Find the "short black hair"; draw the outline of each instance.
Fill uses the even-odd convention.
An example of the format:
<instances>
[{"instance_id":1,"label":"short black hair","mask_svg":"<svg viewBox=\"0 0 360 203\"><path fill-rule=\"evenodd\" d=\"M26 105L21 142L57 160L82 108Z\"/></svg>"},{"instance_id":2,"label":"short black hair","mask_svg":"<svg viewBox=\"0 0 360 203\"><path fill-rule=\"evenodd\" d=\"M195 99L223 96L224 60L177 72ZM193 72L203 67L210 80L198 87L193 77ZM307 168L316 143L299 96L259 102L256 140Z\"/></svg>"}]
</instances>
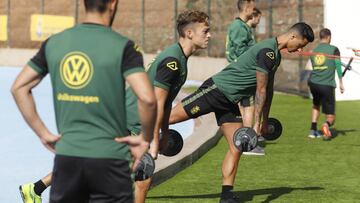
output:
<instances>
[{"instance_id":1,"label":"short black hair","mask_svg":"<svg viewBox=\"0 0 360 203\"><path fill-rule=\"evenodd\" d=\"M295 24L290 28L290 30L295 31L303 37L307 39L308 42L313 42L314 40L314 34L313 30L310 25L309 25L304 22L300 22Z\"/></svg>"},{"instance_id":2,"label":"short black hair","mask_svg":"<svg viewBox=\"0 0 360 203\"><path fill-rule=\"evenodd\" d=\"M321 28L319 35L321 40L322 39L326 38L330 36L331 36L331 31L329 29L325 28L323 28L322 30Z\"/></svg>"},{"instance_id":3,"label":"short black hair","mask_svg":"<svg viewBox=\"0 0 360 203\"><path fill-rule=\"evenodd\" d=\"M85 10L88 11L95 11L100 13L104 13L106 10L106 8L107 4L112 0L84 0Z\"/></svg>"},{"instance_id":4,"label":"short black hair","mask_svg":"<svg viewBox=\"0 0 360 203\"><path fill-rule=\"evenodd\" d=\"M258 16L262 14L262 13L258 8L254 8L253 12L253 16L257 17Z\"/></svg>"},{"instance_id":5,"label":"short black hair","mask_svg":"<svg viewBox=\"0 0 360 203\"><path fill-rule=\"evenodd\" d=\"M180 37L185 37L185 32L184 28L188 25L194 23L204 23L207 25L209 25L209 16L205 13L200 11L192 10L189 10L185 11L180 14L179 15L177 19L177 27L178 33Z\"/></svg>"},{"instance_id":6,"label":"short black hair","mask_svg":"<svg viewBox=\"0 0 360 203\"><path fill-rule=\"evenodd\" d=\"M238 9L240 12L243 11L245 4L256 1L254 0L238 0L237 5Z\"/></svg>"}]
</instances>

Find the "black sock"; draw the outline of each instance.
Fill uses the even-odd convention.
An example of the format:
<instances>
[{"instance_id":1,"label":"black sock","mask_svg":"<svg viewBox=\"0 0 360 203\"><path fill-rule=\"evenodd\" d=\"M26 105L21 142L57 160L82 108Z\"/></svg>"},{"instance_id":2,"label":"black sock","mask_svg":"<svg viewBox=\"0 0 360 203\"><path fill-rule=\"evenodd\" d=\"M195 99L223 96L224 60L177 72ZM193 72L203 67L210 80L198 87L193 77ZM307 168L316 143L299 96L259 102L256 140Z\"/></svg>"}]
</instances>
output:
<instances>
[{"instance_id":1,"label":"black sock","mask_svg":"<svg viewBox=\"0 0 360 203\"><path fill-rule=\"evenodd\" d=\"M334 124L332 123L331 123L328 121L325 122L329 125L328 126L330 127Z\"/></svg>"},{"instance_id":2,"label":"black sock","mask_svg":"<svg viewBox=\"0 0 360 203\"><path fill-rule=\"evenodd\" d=\"M311 125L311 130L313 130L317 131L317 122L312 122Z\"/></svg>"},{"instance_id":3,"label":"black sock","mask_svg":"<svg viewBox=\"0 0 360 203\"><path fill-rule=\"evenodd\" d=\"M34 184L34 191L37 195L41 196L41 193L48 187L41 181L43 180L40 180L35 183Z\"/></svg>"},{"instance_id":4,"label":"black sock","mask_svg":"<svg viewBox=\"0 0 360 203\"><path fill-rule=\"evenodd\" d=\"M233 191L233 186L229 185L223 185L222 188L222 192L221 197L224 198L232 198L233 196L232 189Z\"/></svg>"}]
</instances>

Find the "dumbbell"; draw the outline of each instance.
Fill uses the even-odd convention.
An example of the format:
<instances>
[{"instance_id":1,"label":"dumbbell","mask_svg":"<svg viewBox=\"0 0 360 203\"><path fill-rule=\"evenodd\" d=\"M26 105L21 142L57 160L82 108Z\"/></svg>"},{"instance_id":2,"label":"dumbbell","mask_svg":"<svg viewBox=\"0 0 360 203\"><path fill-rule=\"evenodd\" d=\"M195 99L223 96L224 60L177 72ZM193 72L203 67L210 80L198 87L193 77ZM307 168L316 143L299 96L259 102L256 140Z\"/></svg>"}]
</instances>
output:
<instances>
[{"instance_id":1,"label":"dumbbell","mask_svg":"<svg viewBox=\"0 0 360 203\"><path fill-rule=\"evenodd\" d=\"M135 173L135 181L142 181L147 179L153 176L155 169L155 162L151 155L149 153L145 153L141 159L140 162L136 168Z\"/></svg>"},{"instance_id":2,"label":"dumbbell","mask_svg":"<svg viewBox=\"0 0 360 203\"><path fill-rule=\"evenodd\" d=\"M169 157L177 155L182 149L183 147L183 139L180 133L175 130L171 129L169 129L168 134L168 146L166 149L162 149L160 152L160 154L164 155ZM160 141L162 136L160 134Z\"/></svg>"},{"instance_id":3,"label":"dumbbell","mask_svg":"<svg viewBox=\"0 0 360 203\"><path fill-rule=\"evenodd\" d=\"M282 132L282 125L280 121L274 118L269 118L268 121L268 133L263 135L263 136L265 139L270 141L278 139L281 136Z\"/></svg>"},{"instance_id":4,"label":"dumbbell","mask_svg":"<svg viewBox=\"0 0 360 203\"><path fill-rule=\"evenodd\" d=\"M247 152L252 150L256 147L257 143L257 135L253 128L245 127L244 127L236 130L233 137L233 141L235 146L239 151L243 152Z\"/></svg>"}]
</instances>

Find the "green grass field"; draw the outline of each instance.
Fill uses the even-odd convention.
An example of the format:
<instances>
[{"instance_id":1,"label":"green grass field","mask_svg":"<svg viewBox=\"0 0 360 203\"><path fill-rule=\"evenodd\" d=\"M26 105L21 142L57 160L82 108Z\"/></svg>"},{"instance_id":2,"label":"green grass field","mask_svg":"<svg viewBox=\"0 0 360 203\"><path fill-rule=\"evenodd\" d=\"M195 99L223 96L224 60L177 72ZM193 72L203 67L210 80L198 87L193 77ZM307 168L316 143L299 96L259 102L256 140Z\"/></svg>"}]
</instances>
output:
<instances>
[{"instance_id":1,"label":"green grass field","mask_svg":"<svg viewBox=\"0 0 360 203\"><path fill-rule=\"evenodd\" d=\"M274 98L271 116L280 119L284 127L283 136L277 141L266 143L266 156L259 157L253 156L243 156L240 161L234 191L240 202L360 202L360 102L336 102L337 118L335 126L338 135L330 141L324 141L320 139L311 139L307 137L310 125L310 116L311 100L295 96L281 95L277 94ZM221 163L227 148L226 140L221 139L219 143L197 162L190 167L182 171L173 178L154 188L149 193L147 202L218 202L221 189ZM320 121L317 127L320 128ZM323 121L324 117L319 120Z\"/></svg>"}]
</instances>

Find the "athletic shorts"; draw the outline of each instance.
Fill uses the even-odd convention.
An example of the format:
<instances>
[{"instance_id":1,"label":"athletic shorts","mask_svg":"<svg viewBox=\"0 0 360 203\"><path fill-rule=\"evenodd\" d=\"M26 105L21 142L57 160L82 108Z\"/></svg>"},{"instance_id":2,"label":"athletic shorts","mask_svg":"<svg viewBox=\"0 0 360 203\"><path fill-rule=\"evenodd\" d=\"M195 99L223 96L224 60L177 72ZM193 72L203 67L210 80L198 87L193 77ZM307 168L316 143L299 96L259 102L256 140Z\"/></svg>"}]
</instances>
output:
<instances>
[{"instance_id":1,"label":"athletic shorts","mask_svg":"<svg viewBox=\"0 0 360 203\"><path fill-rule=\"evenodd\" d=\"M317 84L310 82L308 84L310 88L310 90L313 96L313 105L318 106L322 105L322 111L324 114L331 115L335 115L335 88L331 86Z\"/></svg>"},{"instance_id":2,"label":"athletic shorts","mask_svg":"<svg viewBox=\"0 0 360 203\"><path fill-rule=\"evenodd\" d=\"M223 93L218 89L211 78L203 83L194 93L182 100L182 104L187 114L191 118L196 118L207 113L214 112L216 117L217 123L220 127L223 123L242 122L241 116L238 105L233 103L227 99Z\"/></svg>"},{"instance_id":3,"label":"athletic shorts","mask_svg":"<svg viewBox=\"0 0 360 203\"><path fill-rule=\"evenodd\" d=\"M86 203L84 202L99 203L111 202L118 203L133 203L133 183L131 177L130 178L131 172L129 166L129 162L125 160L114 159L90 158L75 157L71 156L55 155L51 190L50 191L50 203Z\"/></svg>"},{"instance_id":4,"label":"athletic shorts","mask_svg":"<svg viewBox=\"0 0 360 203\"><path fill-rule=\"evenodd\" d=\"M254 105L255 100L255 96L253 95L248 97L243 97L240 101L240 105L244 107L248 107Z\"/></svg>"}]
</instances>

